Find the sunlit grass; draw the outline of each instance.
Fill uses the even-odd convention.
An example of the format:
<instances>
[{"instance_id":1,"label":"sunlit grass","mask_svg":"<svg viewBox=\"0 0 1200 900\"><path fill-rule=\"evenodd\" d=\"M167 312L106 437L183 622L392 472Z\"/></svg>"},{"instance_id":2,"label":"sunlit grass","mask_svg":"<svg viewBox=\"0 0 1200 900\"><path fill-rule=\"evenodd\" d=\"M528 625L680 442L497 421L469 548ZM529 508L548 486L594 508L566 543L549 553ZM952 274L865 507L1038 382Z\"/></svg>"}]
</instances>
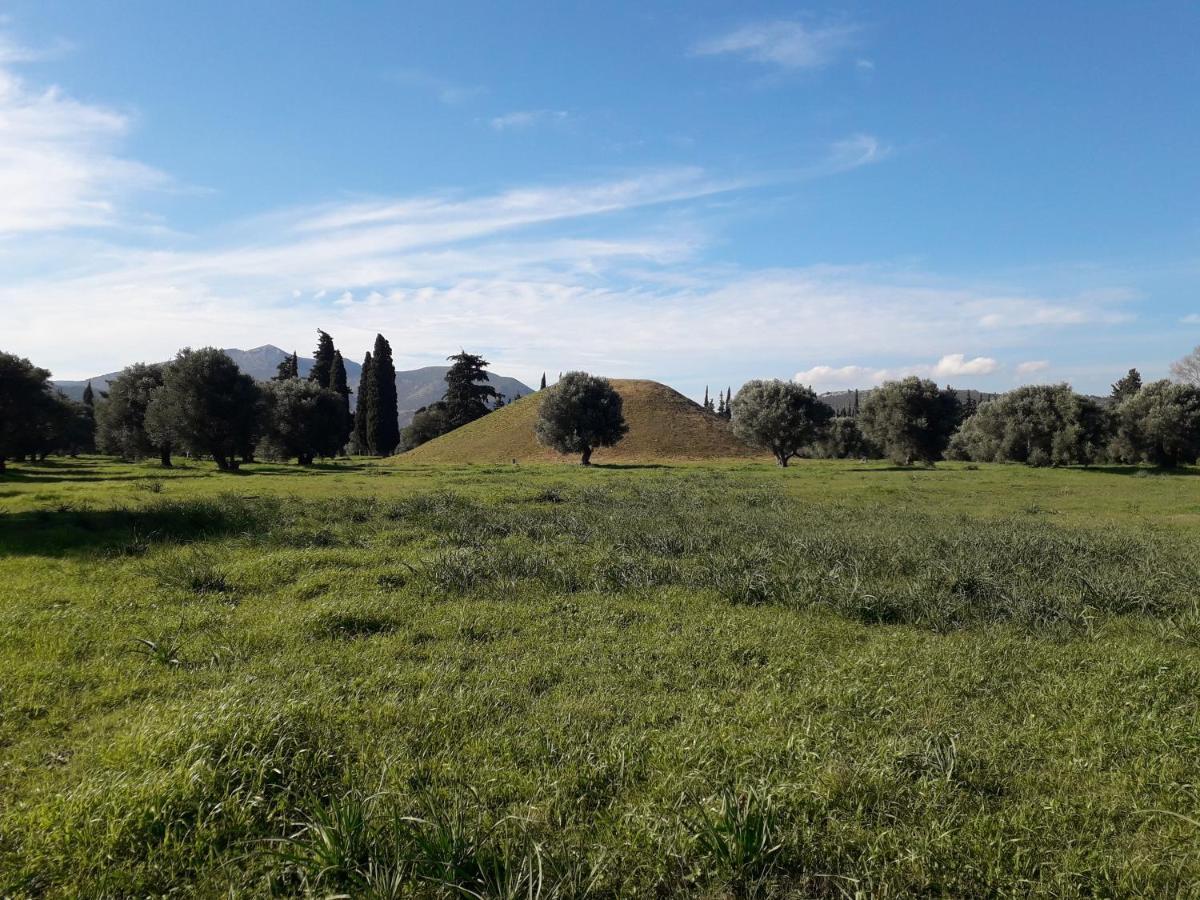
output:
<instances>
[{"instance_id":1,"label":"sunlit grass","mask_svg":"<svg viewBox=\"0 0 1200 900\"><path fill-rule=\"evenodd\" d=\"M1200 597L1200 484L1194 476L950 466L919 473L846 463L578 470L570 467L332 465L309 472L273 465L225 476L200 463L169 471L88 459L15 469L0 496L0 896L274 895L603 897L622 896L1198 895Z\"/></svg>"}]
</instances>

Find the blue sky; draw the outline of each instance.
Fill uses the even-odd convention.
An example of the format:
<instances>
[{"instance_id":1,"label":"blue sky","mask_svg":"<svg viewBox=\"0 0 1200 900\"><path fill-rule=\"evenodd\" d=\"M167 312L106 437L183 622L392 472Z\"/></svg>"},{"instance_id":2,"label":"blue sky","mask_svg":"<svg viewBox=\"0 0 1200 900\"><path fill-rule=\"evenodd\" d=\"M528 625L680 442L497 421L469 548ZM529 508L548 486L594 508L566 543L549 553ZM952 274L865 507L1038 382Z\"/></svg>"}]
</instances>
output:
<instances>
[{"instance_id":1,"label":"blue sky","mask_svg":"<svg viewBox=\"0 0 1200 900\"><path fill-rule=\"evenodd\" d=\"M355 359L384 331L402 368L435 363L461 346L488 356L496 370L527 380L573 368L667 381L692 395L755 377L795 377L823 391L911 373L990 391L1030 381L1065 381L1100 392L1132 365L1155 378L1200 340L1200 7L1193 3L852 3L835 5L676 3L114 3L18 0L0 5L0 344L70 379L172 354L181 345L311 347L320 325Z\"/></svg>"}]
</instances>

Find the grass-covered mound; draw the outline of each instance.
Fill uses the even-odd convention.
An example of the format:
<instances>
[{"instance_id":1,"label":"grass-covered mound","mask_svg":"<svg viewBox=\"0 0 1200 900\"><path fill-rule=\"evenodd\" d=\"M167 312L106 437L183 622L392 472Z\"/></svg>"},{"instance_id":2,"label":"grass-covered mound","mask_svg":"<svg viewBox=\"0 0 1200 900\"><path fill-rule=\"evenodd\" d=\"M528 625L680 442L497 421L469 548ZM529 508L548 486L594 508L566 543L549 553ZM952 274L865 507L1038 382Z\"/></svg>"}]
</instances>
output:
<instances>
[{"instance_id":1,"label":"grass-covered mound","mask_svg":"<svg viewBox=\"0 0 1200 900\"><path fill-rule=\"evenodd\" d=\"M612 379L612 385L621 396L629 432L617 446L595 450L593 462L648 462L698 460L745 459L763 455L735 438L728 422L666 385L648 380ZM578 456L563 456L538 444L534 432L541 396L532 394L397 458L404 461L447 463L481 463L578 461Z\"/></svg>"},{"instance_id":2,"label":"grass-covered mound","mask_svg":"<svg viewBox=\"0 0 1200 900\"><path fill-rule=\"evenodd\" d=\"M0 503L0 896L751 896L1193 896L1200 876L1198 809L1200 589L1200 483L1193 477L989 467L910 472L836 464L581 470L561 467L332 467L305 472L262 465L236 477L194 464L172 473L84 461L22 470Z\"/></svg>"}]
</instances>

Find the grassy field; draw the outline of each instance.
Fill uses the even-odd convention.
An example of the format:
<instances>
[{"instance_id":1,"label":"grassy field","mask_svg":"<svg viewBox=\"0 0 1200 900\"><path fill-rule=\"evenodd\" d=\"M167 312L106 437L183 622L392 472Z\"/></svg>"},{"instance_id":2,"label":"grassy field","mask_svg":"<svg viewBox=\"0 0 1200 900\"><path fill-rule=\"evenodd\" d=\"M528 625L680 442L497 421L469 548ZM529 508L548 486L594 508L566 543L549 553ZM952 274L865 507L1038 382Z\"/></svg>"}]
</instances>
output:
<instances>
[{"instance_id":1,"label":"grassy field","mask_svg":"<svg viewBox=\"0 0 1200 900\"><path fill-rule=\"evenodd\" d=\"M353 462L311 468L251 464L234 476L195 462L171 470L88 459L16 466L0 483L0 896L711 897L1200 896L1200 471L1060 470L950 464L916 471L844 462L623 467L447 466Z\"/></svg>"}]
</instances>

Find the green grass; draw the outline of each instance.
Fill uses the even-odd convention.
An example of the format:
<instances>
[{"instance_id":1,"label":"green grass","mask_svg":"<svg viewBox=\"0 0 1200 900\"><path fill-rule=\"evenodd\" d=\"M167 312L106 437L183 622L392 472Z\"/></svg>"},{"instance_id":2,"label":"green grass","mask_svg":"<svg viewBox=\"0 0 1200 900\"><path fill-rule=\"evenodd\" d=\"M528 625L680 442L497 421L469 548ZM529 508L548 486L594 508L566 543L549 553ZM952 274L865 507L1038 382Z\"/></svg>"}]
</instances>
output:
<instances>
[{"instance_id":1,"label":"green grass","mask_svg":"<svg viewBox=\"0 0 1200 900\"><path fill-rule=\"evenodd\" d=\"M90 459L13 466L0 491L0 896L696 896L1200 896L1200 482L1194 469L1168 476L1134 468L1093 471L946 464L918 471L842 462L653 467L431 466L340 463L311 469L256 464L233 476L195 462L170 470Z\"/></svg>"}]
</instances>

